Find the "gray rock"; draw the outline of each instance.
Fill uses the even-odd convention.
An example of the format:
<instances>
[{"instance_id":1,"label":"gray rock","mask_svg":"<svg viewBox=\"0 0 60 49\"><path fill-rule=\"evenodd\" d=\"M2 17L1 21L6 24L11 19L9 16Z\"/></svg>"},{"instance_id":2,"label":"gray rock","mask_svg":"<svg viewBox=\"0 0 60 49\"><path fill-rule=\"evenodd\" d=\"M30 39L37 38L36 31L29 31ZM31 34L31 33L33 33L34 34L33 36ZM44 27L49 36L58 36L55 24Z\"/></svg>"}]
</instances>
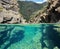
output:
<instances>
[{"instance_id":1,"label":"gray rock","mask_svg":"<svg viewBox=\"0 0 60 49\"><path fill-rule=\"evenodd\" d=\"M19 10L17 0L0 0L0 23L23 23L26 21L23 21L24 19L20 13L19 14ZM20 22L20 21L21 21L22 22Z\"/></svg>"},{"instance_id":2,"label":"gray rock","mask_svg":"<svg viewBox=\"0 0 60 49\"><path fill-rule=\"evenodd\" d=\"M54 49L60 49L58 47L54 47Z\"/></svg>"}]
</instances>

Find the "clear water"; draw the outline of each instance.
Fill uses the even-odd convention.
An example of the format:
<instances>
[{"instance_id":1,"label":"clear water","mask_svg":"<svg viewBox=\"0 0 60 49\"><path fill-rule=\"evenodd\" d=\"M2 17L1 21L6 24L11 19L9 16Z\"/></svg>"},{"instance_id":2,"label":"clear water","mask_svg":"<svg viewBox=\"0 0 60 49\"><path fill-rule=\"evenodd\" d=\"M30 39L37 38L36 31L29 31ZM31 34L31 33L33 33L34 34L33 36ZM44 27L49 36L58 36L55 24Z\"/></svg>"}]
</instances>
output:
<instances>
[{"instance_id":1,"label":"clear water","mask_svg":"<svg viewBox=\"0 0 60 49\"><path fill-rule=\"evenodd\" d=\"M56 40L56 39L60 39L57 37L60 37L56 34L60 32L59 29L60 29L60 25L58 24L59 25L49 24L39 24L25 25L16 25L12 24L14 25L0 25L0 49L52 49L57 46L58 48L59 46L59 44L53 44L59 42L60 43L59 41L60 41L60 40ZM55 35L55 36L54 37L54 35ZM57 36L56 37L56 35L57 35ZM57 38L54 38L55 37Z\"/></svg>"}]
</instances>

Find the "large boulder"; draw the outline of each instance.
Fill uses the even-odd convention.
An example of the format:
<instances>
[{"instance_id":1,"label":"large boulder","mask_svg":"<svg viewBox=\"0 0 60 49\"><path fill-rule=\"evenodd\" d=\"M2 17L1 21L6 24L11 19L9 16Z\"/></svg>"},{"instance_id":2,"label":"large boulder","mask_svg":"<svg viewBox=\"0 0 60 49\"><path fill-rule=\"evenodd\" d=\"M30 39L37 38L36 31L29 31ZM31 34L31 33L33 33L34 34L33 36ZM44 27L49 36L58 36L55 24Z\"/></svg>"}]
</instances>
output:
<instances>
[{"instance_id":1,"label":"large boulder","mask_svg":"<svg viewBox=\"0 0 60 49\"><path fill-rule=\"evenodd\" d=\"M22 19L23 17L22 16L19 12L19 10L17 0L0 0L0 23L23 23ZM24 20L26 19L23 19L23 21ZM24 22L25 22L26 21L24 21ZM22 18L21 18L21 17L22 17Z\"/></svg>"}]
</instances>

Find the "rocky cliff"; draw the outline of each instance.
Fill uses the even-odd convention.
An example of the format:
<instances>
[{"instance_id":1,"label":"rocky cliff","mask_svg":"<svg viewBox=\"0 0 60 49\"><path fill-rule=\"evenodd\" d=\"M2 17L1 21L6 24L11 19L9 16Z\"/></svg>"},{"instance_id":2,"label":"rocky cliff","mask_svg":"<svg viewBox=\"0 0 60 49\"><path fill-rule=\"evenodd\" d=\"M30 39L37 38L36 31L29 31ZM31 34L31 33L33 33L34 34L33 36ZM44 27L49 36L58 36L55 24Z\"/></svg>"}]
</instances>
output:
<instances>
[{"instance_id":1,"label":"rocky cliff","mask_svg":"<svg viewBox=\"0 0 60 49\"><path fill-rule=\"evenodd\" d=\"M60 0L48 0L48 5L43 12L42 12L35 16L35 18L31 19L30 22L33 23L31 22L36 23L55 23L60 21Z\"/></svg>"},{"instance_id":2,"label":"rocky cliff","mask_svg":"<svg viewBox=\"0 0 60 49\"><path fill-rule=\"evenodd\" d=\"M36 3L32 1L18 1L19 5L20 5L19 8L20 8L20 12L27 21L28 22L30 18L34 16L35 15L37 15L37 11L41 10L47 3L45 2L41 4Z\"/></svg>"},{"instance_id":3,"label":"rocky cliff","mask_svg":"<svg viewBox=\"0 0 60 49\"><path fill-rule=\"evenodd\" d=\"M0 0L0 23L24 23L25 21L22 16L19 12L19 10L17 0Z\"/></svg>"},{"instance_id":4,"label":"rocky cliff","mask_svg":"<svg viewBox=\"0 0 60 49\"><path fill-rule=\"evenodd\" d=\"M17 2L17 0L0 0L0 23L27 23L24 21L26 21L23 17L19 12L20 9L18 8L19 6ZM28 22L29 23L55 23L60 22L60 0L48 0L48 5L44 7L44 10L40 10L40 12L36 15L33 17L35 18L31 18Z\"/></svg>"}]
</instances>

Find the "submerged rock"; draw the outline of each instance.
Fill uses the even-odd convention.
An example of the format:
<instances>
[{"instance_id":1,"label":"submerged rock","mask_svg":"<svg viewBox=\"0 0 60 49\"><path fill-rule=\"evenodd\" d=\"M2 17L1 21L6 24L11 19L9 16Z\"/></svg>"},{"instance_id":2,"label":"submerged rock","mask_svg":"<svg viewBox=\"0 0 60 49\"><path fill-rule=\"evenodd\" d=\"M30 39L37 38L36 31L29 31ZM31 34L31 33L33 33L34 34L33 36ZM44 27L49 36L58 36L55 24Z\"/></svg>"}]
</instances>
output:
<instances>
[{"instance_id":1,"label":"submerged rock","mask_svg":"<svg viewBox=\"0 0 60 49\"><path fill-rule=\"evenodd\" d=\"M54 49L60 49L58 47L54 47Z\"/></svg>"}]
</instances>

